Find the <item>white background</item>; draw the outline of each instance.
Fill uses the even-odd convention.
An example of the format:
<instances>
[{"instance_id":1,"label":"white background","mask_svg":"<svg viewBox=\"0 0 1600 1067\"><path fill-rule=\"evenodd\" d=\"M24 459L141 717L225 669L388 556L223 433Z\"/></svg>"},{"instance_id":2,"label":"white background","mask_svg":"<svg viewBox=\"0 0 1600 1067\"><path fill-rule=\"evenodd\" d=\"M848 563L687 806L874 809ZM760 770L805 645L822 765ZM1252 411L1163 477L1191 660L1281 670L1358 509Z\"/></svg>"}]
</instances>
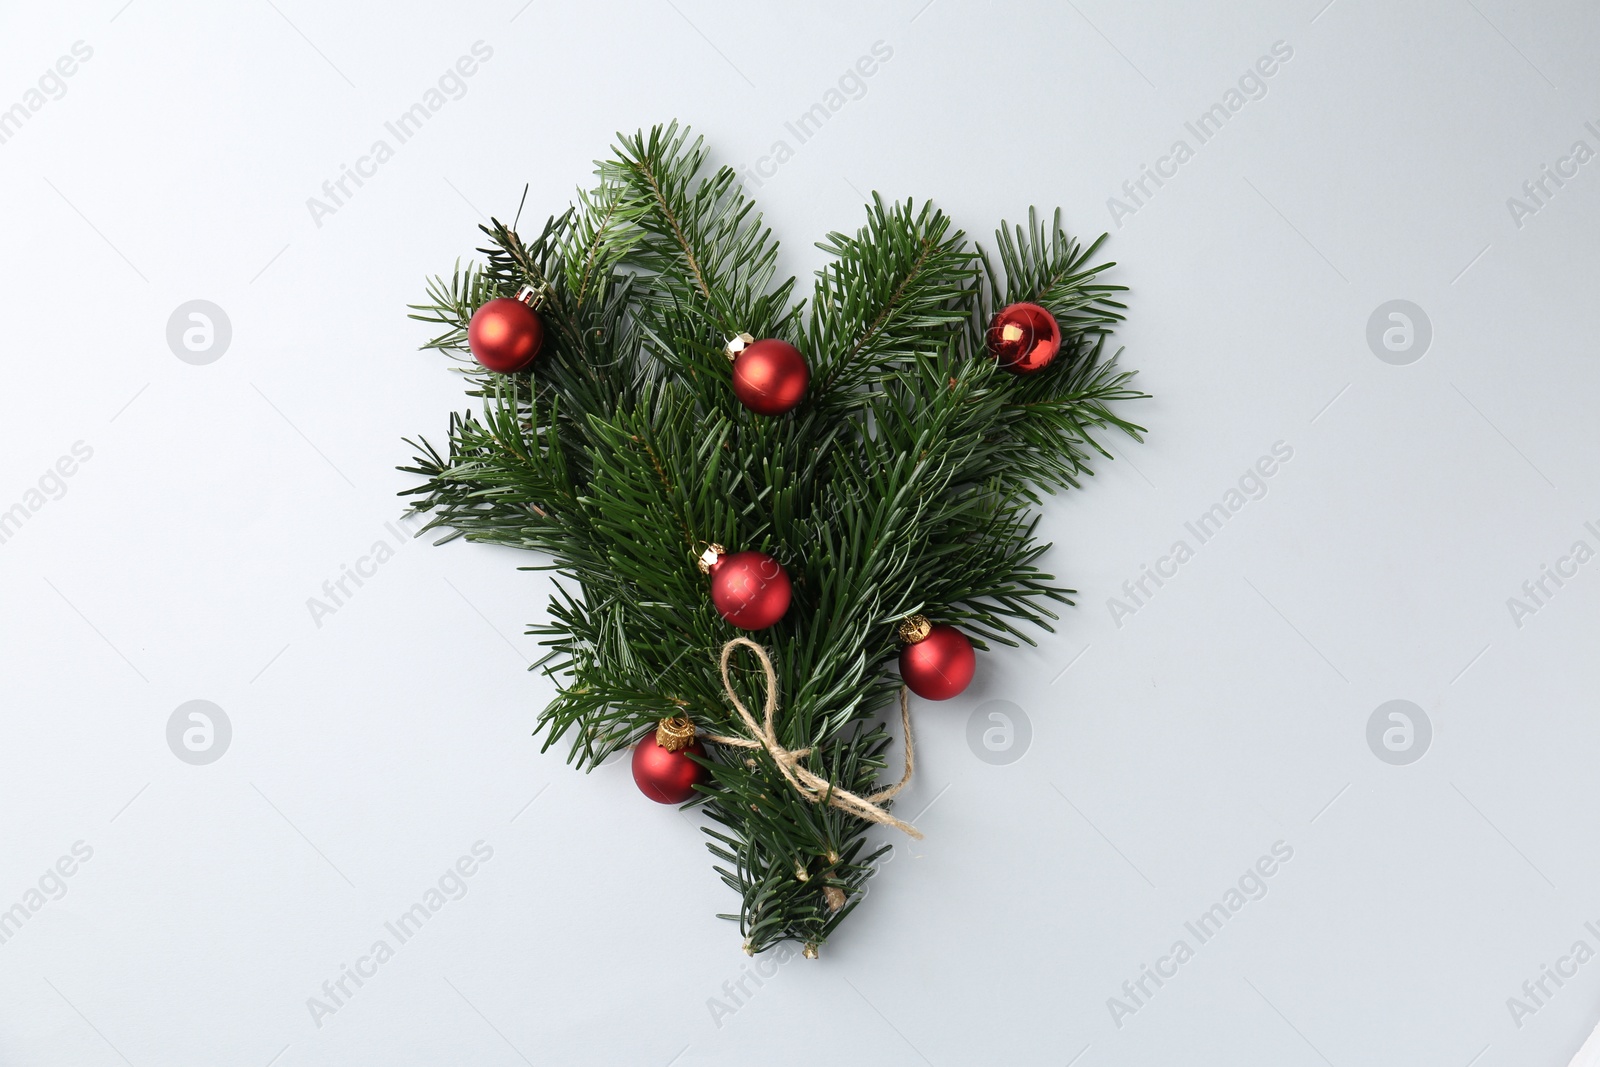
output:
<instances>
[{"instance_id":1,"label":"white background","mask_svg":"<svg viewBox=\"0 0 1600 1067\"><path fill-rule=\"evenodd\" d=\"M0 743L0 910L19 902L79 840L94 853L0 950L0 1065L818 1064L1561 1065L1600 1014L1600 961L1516 1020L1506 1003L1600 921L1594 642L1600 631L1600 563L1589 563L1518 627L1506 603L1600 519L1592 414L1600 163L1590 163L1518 227L1506 201L1600 122L1600 19L1578 0L981 4L944 0L792 7L672 0L609 3L315 4L299 0L8 5L0 20L0 109L17 102L79 40L94 53L0 150L6 360L0 398L0 510L20 502L79 440L94 453L0 548L5 735ZM864 193L933 198L978 237L1037 203L1089 237L1106 229L1132 311L1119 339L1152 399L1129 410L1152 434L1043 513L1051 568L1082 596L1037 649L987 653L969 693L919 711L919 777L900 805L928 834L893 860L819 962L793 960L720 1012L747 963L695 819L641 798L621 761L583 777L529 735L551 685L526 671L549 584L511 551L408 542L319 628L306 602L390 533L412 434L439 439L460 389L404 307L478 242L479 214L562 209L612 136L676 116L708 137L717 161L749 167L784 138L795 154L755 192L797 275L819 266L813 240L860 224ZM480 39L494 52L454 99L320 227L305 206ZM1294 457L1120 627L1106 603L1281 440ZM306 1004L480 840L493 858L320 1027ZM1281 40L1294 54L1164 186L1116 226L1106 205ZM1107 1006L1280 840L1294 857L1131 1016ZM1432 322L1432 347L1409 366L1380 362L1366 341L1368 316L1390 299L1413 300ZM1031 748L1009 766L981 762L965 741L969 716L989 700L1011 701L1032 723ZM193 698L224 708L234 735L221 760L194 767L168 749L167 719ZM1432 721L1432 747L1407 767L1378 760L1365 735L1374 708L1412 700ZM168 316L194 298L225 309L233 342L211 365L180 362L166 342ZM803 146L785 129L880 40L893 55Z\"/></svg>"}]
</instances>

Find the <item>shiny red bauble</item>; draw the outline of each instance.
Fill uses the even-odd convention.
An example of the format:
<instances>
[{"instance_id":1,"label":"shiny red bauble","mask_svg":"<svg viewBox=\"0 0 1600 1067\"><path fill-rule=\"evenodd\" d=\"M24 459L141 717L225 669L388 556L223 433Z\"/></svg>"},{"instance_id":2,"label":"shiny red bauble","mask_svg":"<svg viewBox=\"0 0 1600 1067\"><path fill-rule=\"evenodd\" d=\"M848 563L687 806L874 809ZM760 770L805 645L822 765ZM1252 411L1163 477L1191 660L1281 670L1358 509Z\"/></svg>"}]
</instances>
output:
<instances>
[{"instance_id":1,"label":"shiny red bauble","mask_svg":"<svg viewBox=\"0 0 1600 1067\"><path fill-rule=\"evenodd\" d=\"M501 373L513 373L526 369L538 355L544 338L543 325L537 313L523 301L511 298L498 298L484 303L473 315L468 327L468 345L475 359L487 369Z\"/></svg>"},{"instance_id":2,"label":"shiny red bauble","mask_svg":"<svg viewBox=\"0 0 1600 1067\"><path fill-rule=\"evenodd\" d=\"M633 777L640 790L649 798L663 804L680 804L692 798L696 793L695 786L708 778L705 767L691 759L690 755L704 757L704 750L698 741L692 741L677 751L670 750L657 741L656 732L652 730L639 740L634 748L631 765Z\"/></svg>"},{"instance_id":3,"label":"shiny red bauble","mask_svg":"<svg viewBox=\"0 0 1600 1067\"><path fill-rule=\"evenodd\" d=\"M915 694L926 699L943 700L956 696L966 689L973 679L976 662L975 651L969 639L956 627L946 624L934 624L925 638L902 649L899 656L900 673L904 682Z\"/></svg>"},{"instance_id":4,"label":"shiny red bauble","mask_svg":"<svg viewBox=\"0 0 1600 1067\"><path fill-rule=\"evenodd\" d=\"M759 414L772 416L786 413L798 405L804 397L810 381L810 371L804 357L793 345L778 339L764 339L748 344L735 357L732 368L732 384L735 395L745 407Z\"/></svg>"},{"instance_id":5,"label":"shiny red bauble","mask_svg":"<svg viewBox=\"0 0 1600 1067\"><path fill-rule=\"evenodd\" d=\"M1009 305L999 311L991 322L986 339L988 351L1005 369L1024 374L1040 371L1054 360L1061 348L1061 332L1056 319L1050 312L1038 304L1023 302Z\"/></svg>"},{"instance_id":6,"label":"shiny red bauble","mask_svg":"<svg viewBox=\"0 0 1600 1067\"><path fill-rule=\"evenodd\" d=\"M773 557L759 551L746 551L718 557L710 567L710 591L714 605L724 619L735 626L748 630L759 630L771 626L784 616L791 602L792 588L789 576Z\"/></svg>"}]
</instances>

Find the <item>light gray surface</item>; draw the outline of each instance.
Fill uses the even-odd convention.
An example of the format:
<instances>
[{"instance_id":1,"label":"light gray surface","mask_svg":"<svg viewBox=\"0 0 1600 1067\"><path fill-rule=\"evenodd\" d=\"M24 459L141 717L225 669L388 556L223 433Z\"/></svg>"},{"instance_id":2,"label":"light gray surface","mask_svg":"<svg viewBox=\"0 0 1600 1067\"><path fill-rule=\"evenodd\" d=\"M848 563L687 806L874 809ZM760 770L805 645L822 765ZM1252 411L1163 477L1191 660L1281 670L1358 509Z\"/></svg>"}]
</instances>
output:
<instances>
[{"instance_id":1,"label":"light gray surface","mask_svg":"<svg viewBox=\"0 0 1600 1067\"><path fill-rule=\"evenodd\" d=\"M1600 150L1599 19L1577 0L1182 4L847 4L780 15L728 2L339 5L105 0L0 13L1 108L81 40L93 53L0 149L7 353L0 403L0 509L19 502L78 441L93 452L0 548L0 642L5 662L0 909L19 901L77 841L93 853L0 949L0 1065L246 1065L893 1063L898 1064L1563 1065L1600 1012L1600 963L1588 962L1520 1020L1506 1002L1580 940L1600 949L1596 681L1600 562L1589 562L1519 625L1506 602L1581 539L1600 549L1593 411L1598 162L1589 162L1519 225L1507 201L1580 140ZM730 1014L712 1004L747 966L693 822L641 799L621 763L579 777L527 736L550 686L524 673L547 585L508 551L402 542L393 530L406 434L438 435L461 395L403 306L472 245L480 212L511 213L526 181L530 217L562 207L613 133L677 116L697 126L723 161L751 168L782 138L794 152L757 190L793 273L818 266L813 239L858 224L864 192L933 197L975 235L1037 203L1108 243L1132 294L1126 358L1156 398L1132 411L1152 437L1045 511L1051 566L1083 596L1039 649L988 654L966 696L920 709L919 779L905 801L929 838L901 848L821 962L789 961ZM320 227L306 205L479 40L493 56ZM307 1004L480 840L493 856L319 1028ZM1423 308L1433 339L1420 361L1385 362L1368 347L1368 317L1394 299ZM189 300L213 301L232 324L227 351L200 366L168 348L168 318ZM1431 723L1431 747L1409 765L1378 758L1368 721L1390 700L1412 701ZM193 699L223 709L232 741L213 763L175 759L168 720ZM878 43L892 54L804 145L785 129ZM1293 853L1204 945L1187 928L1279 842ZM1280 441L1292 454L1204 545L1187 529ZM1204 145L1187 128L1279 43L1293 53ZM400 546L347 602L316 622L306 603L381 541ZM1130 615L1115 619L1107 601L1184 539L1194 553ZM1194 151L1171 178L1115 220L1106 202L1184 138ZM1032 725L1026 756L1001 764L977 757L993 709ZM1194 954L1129 1015L1107 1005L1182 938Z\"/></svg>"}]
</instances>

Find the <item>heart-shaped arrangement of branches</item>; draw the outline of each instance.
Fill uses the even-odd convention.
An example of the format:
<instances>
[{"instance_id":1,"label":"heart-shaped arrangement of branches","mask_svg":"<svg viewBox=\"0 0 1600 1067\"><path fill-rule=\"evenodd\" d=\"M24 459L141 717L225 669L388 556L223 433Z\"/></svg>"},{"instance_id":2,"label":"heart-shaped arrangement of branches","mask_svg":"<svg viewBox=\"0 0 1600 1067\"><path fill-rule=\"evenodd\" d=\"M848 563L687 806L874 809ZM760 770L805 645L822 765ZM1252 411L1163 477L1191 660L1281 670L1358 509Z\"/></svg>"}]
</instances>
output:
<instances>
[{"instance_id":1,"label":"heart-shaped arrangement of branches","mask_svg":"<svg viewBox=\"0 0 1600 1067\"><path fill-rule=\"evenodd\" d=\"M634 780L654 801L701 804L718 874L738 895L742 946L751 954L793 940L811 957L856 905L887 844L868 845L876 824L920 836L890 810L912 773L911 698L944 700L965 690L988 643L1031 642L1023 624L1050 629L1051 604L1073 602L1036 563L1049 546L1034 539L1039 492L1077 486L1096 455L1109 458L1096 432L1142 433L1113 407L1141 396L1105 345L1124 308L1093 255L1053 222L1000 227L993 259L930 204L872 202L856 234L831 233L809 303L794 300L795 279L774 280L777 246L730 168L710 169L703 143L675 124L620 139L590 188L529 241L498 220L485 227L484 262L433 281L412 316L443 328L426 346L455 355L482 410L451 415L446 453L416 441L414 506L447 535L532 550L558 575L547 622L530 628L551 651L539 663L560 689L537 723L546 749L566 739L570 762L587 769L631 745ZM904 730L904 751L890 770L892 739Z\"/></svg>"}]
</instances>

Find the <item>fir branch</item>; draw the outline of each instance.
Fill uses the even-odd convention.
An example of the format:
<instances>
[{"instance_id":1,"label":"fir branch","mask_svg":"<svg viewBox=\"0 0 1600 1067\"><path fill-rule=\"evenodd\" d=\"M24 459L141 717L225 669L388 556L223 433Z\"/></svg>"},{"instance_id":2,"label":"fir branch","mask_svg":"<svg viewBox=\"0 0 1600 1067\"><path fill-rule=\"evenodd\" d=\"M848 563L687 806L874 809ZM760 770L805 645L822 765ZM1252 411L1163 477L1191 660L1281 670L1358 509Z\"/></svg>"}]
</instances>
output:
<instances>
[{"instance_id":1,"label":"fir branch","mask_svg":"<svg viewBox=\"0 0 1600 1067\"><path fill-rule=\"evenodd\" d=\"M976 292L976 258L960 231L952 231L950 220L928 202L917 212L911 200L888 207L875 193L866 224L854 237L835 232L817 246L836 259L818 271L806 344L816 363L814 393L825 400L841 393L847 402L870 382L888 380L902 369L905 361L940 345L971 312L965 305Z\"/></svg>"},{"instance_id":2,"label":"fir branch","mask_svg":"<svg viewBox=\"0 0 1600 1067\"><path fill-rule=\"evenodd\" d=\"M529 629L548 651L538 665L559 687L536 723L545 749L565 742L569 762L588 769L629 745L665 713L686 714L712 733L740 731L716 667L717 651L735 631L712 609L692 551L701 540L774 553L795 579L791 612L761 638L772 649L781 697L780 740L824 778L861 795L877 789L893 741L877 715L894 697L895 622L917 610L962 626L978 644L1027 642L1073 594L1037 566L1048 547L1035 538L1037 492L1077 486L1108 453L1103 434L1144 432L1118 412L1141 396L1105 345L1124 308L1093 243L1086 248L1030 211L1027 226L1001 227L993 261L929 203L873 201L855 235L831 234L821 247L835 258L816 275L810 309L792 300L794 281L774 279L777 245L729 168L709 169L705 144L674 124L624 138L570 211L552 217L531 243L492 221L484 262L432 280L412 317L444 329L424 345L462 358L470 315L484 300L535 284L550 331L533 372L504 377L472 370L469 389L483 410L451 417L446 450L415 443L413 506L430 513L429 530L533 550L559 575L545 621ZM869 823L796 794L765 751L712 748L703 802L717 873L740 897L736 919L751 952L789 940L819 946L852 911L884 850L868 848ZM739 331L794 340L813 361L812 397L788 417L754 417L732 399L723 344ZM994 302L1041 302L1062 324L1063 348L1052 368L1025 378L1001 371L983 350ZM763 675L746 663L731 672L740 700L759 707ZM823 890L845 893L841 908Z\"/></svg>"}]
</instances>

